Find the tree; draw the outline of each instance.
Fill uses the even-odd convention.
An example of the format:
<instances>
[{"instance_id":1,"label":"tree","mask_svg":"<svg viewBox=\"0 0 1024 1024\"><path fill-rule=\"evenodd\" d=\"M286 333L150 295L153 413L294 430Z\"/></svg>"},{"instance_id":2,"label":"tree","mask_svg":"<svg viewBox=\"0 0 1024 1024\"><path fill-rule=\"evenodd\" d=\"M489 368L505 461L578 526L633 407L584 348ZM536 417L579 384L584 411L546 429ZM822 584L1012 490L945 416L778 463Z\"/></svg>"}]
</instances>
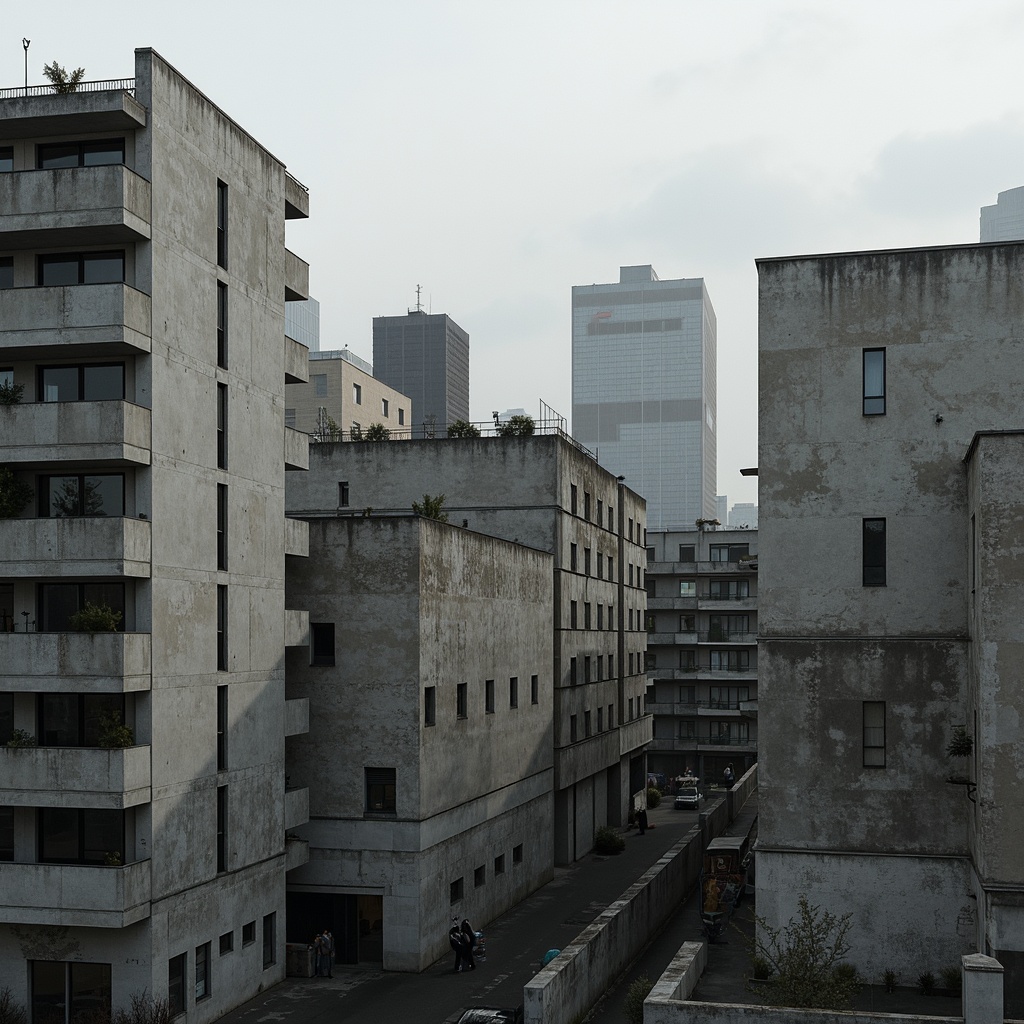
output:
<instances>
[{"instance_id":1,"label":"tree","mask_svg":"<svg viewBox=\"0 0 1024 1024\"><path fill-rule=\"evenodd\" d=\"M442 494L435 496L424 494L422 502L412 501L412 512L419 516L446 523L448 522L448 514L442 510L446 496Z\"/></svg>"},{"instance_id":2,"label":"tree","mask_svg":"<svg viewBox=\"0 0 1024 1024\"><path fill-rule=\"evenodd\" d=\"M45 64L43 68L43 74L52 84L54 91L59 94L67 94L76 92L80 83L84 79L85 69L80 67L69 73L55 61L51 64Z\"/></svg>"},{"instance_id":3,"label":"tree","mask_svg":"<svg viewBox=\"0 0 1024 1024\"><path fill-rule=\"evenodd\" d=\"M0 518L13 518L19 515L32 498L34 493L31 485L23 481L16 479L10 467L0 467Z\"/></svg>"},{"instance_id":4,"label":"tree","mask_svg":"<svg viewBox=\"0 0 1024 1024\"><path fill-rule=\"evenodd\" d=\"M391 437L391 431L381 423L377 422L370 425L363 436L363 440L370 441L388 441Z\"/></svg>"},{"instance_id":5,"label":"tree","mask_svg":"<svg viewBox=\"0 0 1024 1024\"><path fill-rule=\"evenodd\" d=\"M763 993L770 1003L781 1006L835 1010L847 1010L858 985L856 970L841 961L851 948L847 941L852 915L848 913L839 917L810 904L806 895L800 895L798 902L798 914L782 929L771 928L761 917L757 918L758 933L755 942L754 958L768 964L773 981Z\"/></svg>"},{"instance_id":6,"label":"tree","mask_svg":"<svg viewBox=\"0 0 1024 1024\"><path fill-rule=\"evenodd\" d=\"M450 438L480 438L480 429L473 424L459 418L447 428L447 436Z\"/></svg>"},{"instance_id":7,"label":"tree","mask_svg":"<svg viewBox=\"0 0 1024 1024\"><path fill-rule=\"evenodd\" d=\"M521 437L534 435L535 423L532 416L518 414L512 416L506 421L498 426L497 431L498 435L504 437Z\"/></svg>"},{"instance_id":8,"label":"tree","mask_svg":"<svg viewBox=\"0 0 1024 1024\"><path fill-rule=\"evenodd\" d=\"M13 994L10 988L5 986L0 991L0 1024L27 1024L27 1014L25 1008L14 1000Z\"/></svg>"}]
</instances>

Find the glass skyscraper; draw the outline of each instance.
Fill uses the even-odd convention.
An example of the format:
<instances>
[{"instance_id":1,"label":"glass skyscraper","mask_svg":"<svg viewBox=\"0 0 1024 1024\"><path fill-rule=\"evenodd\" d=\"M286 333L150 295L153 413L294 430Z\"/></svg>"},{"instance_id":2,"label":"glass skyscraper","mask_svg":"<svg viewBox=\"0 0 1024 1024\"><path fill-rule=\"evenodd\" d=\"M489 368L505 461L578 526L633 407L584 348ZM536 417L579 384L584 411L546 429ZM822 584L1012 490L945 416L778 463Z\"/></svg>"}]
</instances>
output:
<instances>
[{"instance_id":1,"label":"glass skyscraper","mask_svg":"<svg viewBox=\"0 0 1024 1024\"><path fill-rule=\"evenodd\" d=\"M647 499L648 529L692 527L699 518L715 518L717 479L717 418L716 317L702 278L660 281L652 266L620 267L620 282L572 287L572 436L595 453L599 462Z\"/></svg>"}]
</instances>

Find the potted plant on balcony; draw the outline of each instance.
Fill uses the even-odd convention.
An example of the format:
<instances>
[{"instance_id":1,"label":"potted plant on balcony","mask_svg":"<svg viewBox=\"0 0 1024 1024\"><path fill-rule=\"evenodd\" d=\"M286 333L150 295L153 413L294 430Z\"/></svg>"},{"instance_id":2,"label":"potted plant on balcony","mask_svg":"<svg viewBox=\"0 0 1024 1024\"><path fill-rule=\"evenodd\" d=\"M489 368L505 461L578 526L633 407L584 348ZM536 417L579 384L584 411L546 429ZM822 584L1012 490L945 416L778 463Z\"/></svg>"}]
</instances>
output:
<instances>
[{"instance_id":1,"label":"potted plant on balcony","mask_svg":"<svg viewBox=\"0 0 1024 1024\"><path fill-rule=\"evenodd\" d=\"M23 729L14 729L11 737L7 743L7 747L12 749L28 747L35 747L37 744L35 737Z\"/></svg>"},{"instance_id":2,"label":"potted plant on balcony","mask_svg":"<svg viewBox=\"0 0 1024 1024\"><path fill-rule=\"evenodd\" d=\"M50 64L44 64L43 74L51 83L56 94L68 94L76 92L80 83L84 79L85 69L80 67L69 73L55 61Z\"/></svg>"},{"instance_id":3,"label":"potted plant on balcony","mask_svg":"<svg viewBox=\"0 0 1024 1024\"><path fill-rule=\"evenodd\" d=\"M113 610L105 604L95 605L90 602L86 602L82 609L70 616L69 623L71 630L78 632L116 632L122 618L121 612Z\"/></svg>"},{"instance_id":4,"label":"potted plant on balcony","mask_svg":"<svg viewBox=\"0 0 1024 1024\"><path fill-rule=\"evenodd\" d=\"M22 400L24 389L24 384L17 384L9 380L4 380L0 385L0 405L9 406L19 404Z\"/></svg>"},{"instance_id":5,"label":"potted plant on balcony","mask_svg":"<svg viewBox=\"0 0 1024 1024\"><path fill-rule=\"evenodd\" d=\"M122 749L134 745L134 737L132 728L124 723L119 712L115 710L110 710L102 713L99 725L99 746L108 749Z\"/></svg>"},{"instance_id":6,"label":"potted plant on balcony","mask_svg":"<svg viewBox=\"0 0 1024 1024\"><path fill-rule=\"evenodd\" d=\"M0 518L13 518L19 515L33 497L33 489L31 485L16 478L10 467L4 466L0 468Z\"/></svg>"}]
</instances>

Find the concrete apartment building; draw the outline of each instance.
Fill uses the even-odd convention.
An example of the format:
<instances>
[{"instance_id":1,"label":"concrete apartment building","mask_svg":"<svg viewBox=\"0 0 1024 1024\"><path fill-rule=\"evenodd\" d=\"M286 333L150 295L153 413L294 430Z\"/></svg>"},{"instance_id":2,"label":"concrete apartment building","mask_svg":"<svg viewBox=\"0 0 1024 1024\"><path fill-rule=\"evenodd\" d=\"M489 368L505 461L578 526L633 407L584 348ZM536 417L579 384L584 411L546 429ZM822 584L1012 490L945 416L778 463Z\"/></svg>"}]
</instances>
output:
<instances>
[{"instance_id":1,"label":"concrete apartment building","mask_svg":"<svg viewBox=\"0 0 1024 1024\"><path fill-rule=\"evenodd\" d=\"M393 443L324 443L311 446L311 473L291 476L286 503L291 515L308 517L374 514L405 515L426 494L443 496L451 524L553 554L552 665L553 694L554 862L568 864L592 849L594 831L599 825L625 823L633 795L643 790L646 776L645 751L651 736L651 720L644 710L645 676L644 501L596 463L592 457L560 433L518 438L440 439Z\"/></svg>"},{"instance_id":2,"label":"concrete apartment building","mask_svg":"<svg viewBox=\"0 0 1024 1024\"><path fill-rule=\"evenodd\" d=\"M980 213L980 242L1000 242L1024 239L1024 185L998 193L996 204L982 207Z\"/></svg>"},{"instance_id":3,"label":"concrete apartment building","mask_svg":"<svg viewBox=\"0 0 1024 1024\"><path fill-rule=\"evenodd\" d=\"M146 992L189 1022L209 1022L284 976L285 869L304 860L304 843L286 844L286 831L306 820L306 791L285 789L285 736L306 729L307 706L284 700L284 648L308 642L303 614L285 608L285 556L305 553L305 524L287 524L284 512L284 469L306 467L307 438L283 427L284 381L306 379L306 349L285 339L284 304L307 293L308 267L285 248L285 220L308 215L308 195L283 165L151 49L139 49L133 80L81 84L75 94L55 95L49 85L0 93L0 378L23 391L20 402L0 410L0 462L26 490L18 496L4 483L15 514L0 526L0 980L36 1024L66 1024L84 1013L128 1006L130 995ZM90 605L113 611L104 632L75 616Z\"/></svg>"},{"instance_id":4,"label":"concrete apartment building","mask_svg":"<svg viewBox=\"0 0 1024 1024\"><path fill-rule=\"evenodd\" d=\"M647 712L653 716L653 739L648 756L649 768L671 778L691 770L706 783L720 781L727 766L732 765L737 779L757 760L757 532L753 530L692 530L684 531L647 531Z\"/></svg>"},{"instance_id":5,"label":"concrete apartment building","mask_svg":"<svg viewBox=\"0 0 1024 1024\"><path fill-rule=\"evenodd\" d=\"M458 420L469 421L469 334L446 314L430 314L417 307L405 315L373 317L373 365L376 378L401 394L410 397L412 404L412 437L445 437L447 426Z\"/></svg>"},{"instance_id":6,"label":"concrete apartment building","mask_svg":"<svg viewBox=\"0 0 1024 1024\"><path fill-rule=\"evenodd\" d=\"M702 278L660 281L651 265L620 267L620 282L572 287L572 432L575 439L596 453L599 463L616 475L624 475L630 487L646 499L649 529L690 528L698 518L716 517L717 433L717 359L715 314Z\"/></svg>"},{"instance_id":7,"label":"concrete apartment building","mask_svg":"<svg viewBox=\"0 0 1024 1024\"><path fill-rule=\"evenodd\" d=\"M411 399L373 377L372 365L346 349L309 353L309 382L286 385L285 425L322 438L338 440L360 434L373 424L380 424L392 432L394 440L408 439L411 422Z\"/></svg>"},{"instance_id":8,"label":"concrete apartment building","mask_svg":"<svg viewBox=\"0 0 1024 1024\"><path fill-rule=\"evenodd\" d=\"M837 915L853 914L851 961L867 979L893 968L905 979L957 964L962 953L978 951L1004 964L1007 1017L1024 1014L1024 854L1021 849L1024 674L1021 639L1024 581L1021 566L1024 340L1024 245L1002 243L759 260L760 354L759 490L765 521L759 532L760 686L758 912L775 927L790 919L800 893ZM948 745L962 733L970 756L949 756Z\"/></svg>"},{"instance_id":9,"label":"concrete apartment building","mask_svg":"<svg viewBox=\"0 0 1024 1024\"><path fill-rule=\"evenodd\" d=\"M388 970L421 971L450 951L447 935L452 915L481 924L498 916L553 877L552 554L413 515L339 517L336 510L309 520L310 554L287 578L288 602L310 609L313 657L298 649L289 654L288 699L310 701L310 734L289 740L288 767L293 783L310 789L310 823L299 831L310 844L310 863L288 874L288 929L290 941L302 942L328 925L342 963L374 963Z\"/></svg>"}]
</instances>

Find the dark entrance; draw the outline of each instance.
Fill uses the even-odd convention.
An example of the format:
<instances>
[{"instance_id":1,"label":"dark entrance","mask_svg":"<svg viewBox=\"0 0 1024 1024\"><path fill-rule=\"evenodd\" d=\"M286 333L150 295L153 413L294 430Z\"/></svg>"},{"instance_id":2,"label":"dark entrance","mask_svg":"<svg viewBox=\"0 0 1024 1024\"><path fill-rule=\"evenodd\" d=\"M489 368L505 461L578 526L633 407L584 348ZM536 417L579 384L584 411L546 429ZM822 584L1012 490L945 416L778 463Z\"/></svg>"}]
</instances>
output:
<instances>
[{"instance_id":1,"label":"dark entrance","mask_svg":"<svg viewBox=\"0 0 1024 1024\"><path fill-rule=\"evenodd\" d=\"M333 933L335 945L335 962L342 964L368 964L381 965L383 960L382 896L302 892L287 892L287 942L310 943L315 935L327 928Z\"/></svg>"}]
</instances>

